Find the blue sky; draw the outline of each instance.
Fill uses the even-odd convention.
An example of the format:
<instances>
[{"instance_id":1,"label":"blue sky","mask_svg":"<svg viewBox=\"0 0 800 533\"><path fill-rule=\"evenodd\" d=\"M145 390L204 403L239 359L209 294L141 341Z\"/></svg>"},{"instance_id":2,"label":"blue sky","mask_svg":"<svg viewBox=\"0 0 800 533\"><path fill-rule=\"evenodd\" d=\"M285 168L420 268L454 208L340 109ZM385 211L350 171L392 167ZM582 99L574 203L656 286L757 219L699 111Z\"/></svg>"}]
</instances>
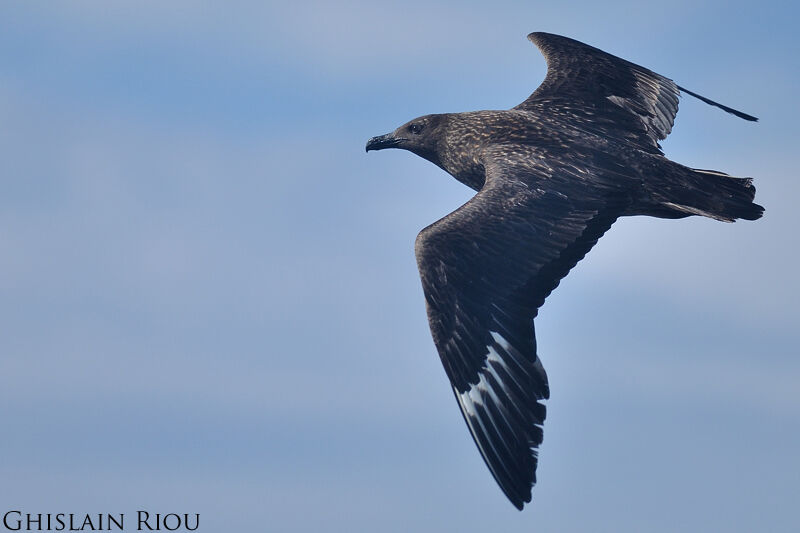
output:
<instances>
[{"instance_id":1,"label":"blue sky","mask_svg":"<svg viewBox=\"0 0 800 533\"><path fill-rule=\"evenodd\" d=\"M5 2L0 9L0 475L1 508L34 512L200 512L202 531L763 531L788 532L800 529L795 503L800 499L800 335L795 158L798 119L797 7L789 2L674 2L659 5L636 2L409 2ZM425 113L511 107L525 98L544 77L545 61L524 36L532 30L566 34L655 70L694 91L761 118L753 125L686 97L665 150L670 159L754 179L767 216L755 223L631 218L619 221L551 296L537 319L538 346L553 388L533 504L520 514L506 501L483 464L460 416L429 335L412 248L417 231L465 202L470 192L434 166L403 151L364 154L365 140Z\"/></svg>"}]
</instances>

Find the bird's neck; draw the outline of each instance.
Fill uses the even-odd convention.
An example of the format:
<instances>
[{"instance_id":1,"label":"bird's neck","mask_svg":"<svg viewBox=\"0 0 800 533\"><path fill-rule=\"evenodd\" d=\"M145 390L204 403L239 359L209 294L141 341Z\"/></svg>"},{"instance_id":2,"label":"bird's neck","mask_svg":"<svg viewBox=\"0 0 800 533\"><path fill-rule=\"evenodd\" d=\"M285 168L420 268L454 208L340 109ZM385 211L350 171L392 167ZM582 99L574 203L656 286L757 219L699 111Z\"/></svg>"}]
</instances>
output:
<instances>
[{"instance_id":1,"label":"bird's neck","mask_svg":"<svg viewBox=\"0 0 800 533\"><path fill-rule=\"evenodd\" d=\"M485 170L481 155L485 141L489 139L490 124L491 120L487 120L486 112L479 111L477 112L455 114L450 116L442 141L443 145L439 151L439 160L437 164L459 181L475 190L479 190L483 187L485 180Z\"/></svg>"}]
</instances>

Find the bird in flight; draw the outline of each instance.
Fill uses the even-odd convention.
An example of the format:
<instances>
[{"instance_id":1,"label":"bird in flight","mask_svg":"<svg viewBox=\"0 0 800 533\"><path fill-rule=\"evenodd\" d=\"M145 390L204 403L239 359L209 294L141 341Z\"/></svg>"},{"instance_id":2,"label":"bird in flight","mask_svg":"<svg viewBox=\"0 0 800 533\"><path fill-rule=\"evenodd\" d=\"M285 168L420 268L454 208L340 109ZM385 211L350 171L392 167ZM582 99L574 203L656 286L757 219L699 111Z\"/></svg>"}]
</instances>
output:
<instances>
[{"instance_id":1,"label":"bird in flight","mask_svg":"<svg viewBox=\"0 0 800 533\"><path fill-rule=\"evenodd\" d=\"M467 426L487 466L510 502L520 510L531 500L546 411L542 401L549 397L548 380L536 350L534 319L547 296L620 216L645 215L669 219L700 215L727 222L759 219L764 209L753 202L755 191L750 179L732 177L722 172L690 168L666 159L658 143L670 133L678 108L680 91L749 121L758 119L684 89L666 77L572 39L547 33L532 33L527 37L542 51L548 66L545 80L524 102L509 110L482 111L426 115L410 121L389 134L373 137L367 142L366 151L400 147L425 158L477 192L466 204L419 232L415 248L432 336Z\"/></svg>"}]
</instances>

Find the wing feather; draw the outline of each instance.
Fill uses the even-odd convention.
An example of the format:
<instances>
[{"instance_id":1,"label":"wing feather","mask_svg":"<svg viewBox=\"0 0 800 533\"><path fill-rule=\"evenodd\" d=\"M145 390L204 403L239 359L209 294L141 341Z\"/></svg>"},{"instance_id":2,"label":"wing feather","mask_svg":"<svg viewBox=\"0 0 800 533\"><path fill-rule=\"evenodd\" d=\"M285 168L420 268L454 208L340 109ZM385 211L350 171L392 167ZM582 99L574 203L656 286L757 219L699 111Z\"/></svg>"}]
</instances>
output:
<instances>
[{"instance_id":1,"label":"wing feather","mask_svg":"<svg viewBox=\"0 0 800 533\"><path fill-rule=\"evenodd\" d=\"M679 89L675 82L650 70L570 38L536 31L527 36L542 52L547 62L548 68L545 79L532 95L514 109L539 111L542 105L568 105L575 114L574 107L591 109L592 113L587 118L587 123L624 133L627 139L632 131L644 134L654 146L670 133L678 110Z\"/></svg>"},{"instance_id":2,"label":"wing feather","mask_svg":"<svg viewBox=\"0 0 800 533\"><path fill-rule=\"evenodd\" d=\"M537 355L533 319L546 296L597 241L624 209L611 188L604 189L575 178L578 169L556 166L551 159L545 168L532 167L539 158L524 156L516 166L506 159L488 160L486 186L459 209L423 230L417 238L416 252L432 334L464 419L487 466L510 501L520 509L531 497L546 411L541 401L550 397L547 376ZM545 176L540 188L530 186L532 173Z\"/></svg>"}]
</instances>

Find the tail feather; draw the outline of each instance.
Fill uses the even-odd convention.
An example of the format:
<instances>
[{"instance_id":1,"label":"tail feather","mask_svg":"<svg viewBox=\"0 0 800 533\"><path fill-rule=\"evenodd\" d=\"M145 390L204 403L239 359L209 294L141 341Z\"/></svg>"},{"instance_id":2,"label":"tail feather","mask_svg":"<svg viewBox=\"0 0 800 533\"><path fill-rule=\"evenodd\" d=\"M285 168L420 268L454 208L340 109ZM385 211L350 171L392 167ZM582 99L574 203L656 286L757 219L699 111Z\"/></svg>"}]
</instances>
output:
<instances>
[{"instance_id":1,"label":"tail feather","mask_svg":"<svg viewBox=\"0 0 800 533\"><path fill-rule=\"evenodd\" d=\"M739 178L730 176L721 172L710 170L694 169L673 163L668 175L663 177L669 181L654 184L655 186L651 191L651 200L655 200L661 214L657 216L679 217L693 215L699 215L731 223L737 219L756 220L764 214L764 208L753 202L756 190L750 178Z\"/></svg>"}]
</instances>

